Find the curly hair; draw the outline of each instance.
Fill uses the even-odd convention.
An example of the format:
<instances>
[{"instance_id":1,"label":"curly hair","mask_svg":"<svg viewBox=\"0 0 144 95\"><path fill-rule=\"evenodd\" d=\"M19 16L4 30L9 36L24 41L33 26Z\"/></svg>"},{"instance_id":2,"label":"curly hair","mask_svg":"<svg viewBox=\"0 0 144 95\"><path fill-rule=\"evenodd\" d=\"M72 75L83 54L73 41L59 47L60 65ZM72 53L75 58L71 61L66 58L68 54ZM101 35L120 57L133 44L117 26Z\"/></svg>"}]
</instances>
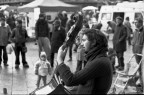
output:
<instances>
[{"instance_id":1,"label":"curly hair","mask_svg":"<svg viewBox=\"0 0 144 95\"><path fill-rule=\"evenodd\" d=\"M83 32L85 33L83 34L87 36L89 41L93 42L95 39L96 43L94 46L100 45L100 46L104 47L108 47L108 42L106 36L100 31L96 29L87 29Z\"/></svg>"}]
</instances>

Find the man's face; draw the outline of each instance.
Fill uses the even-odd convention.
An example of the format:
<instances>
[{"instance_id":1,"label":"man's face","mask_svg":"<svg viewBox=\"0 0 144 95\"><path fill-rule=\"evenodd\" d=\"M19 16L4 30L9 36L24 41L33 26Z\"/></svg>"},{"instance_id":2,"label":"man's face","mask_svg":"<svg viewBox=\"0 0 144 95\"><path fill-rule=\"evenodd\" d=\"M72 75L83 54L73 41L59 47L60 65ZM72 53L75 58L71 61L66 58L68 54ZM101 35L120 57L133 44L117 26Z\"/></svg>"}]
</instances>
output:
<instances>
[{"instance_id":1,"label":"man's face","mask_svg":"<svg viewBox=\"0 0 144 95\"><path fill-rule=\"evenodd\" d=\"M141 23L136 20L135 19L135 24L136 28L140 28L143 24L144 23Z\"/></svg>"},{"instance_id":2,"label":"man's face","mask_svg":"<svg viewBox=\"0 0 144 95\"><path fill-rule=\"evenodd\" d=\"M90 41L89 41L87 36L85 35L83 35L82 42L81 44L84 48L87 53L90 49L91 47Z\"/></svg>"},{"instance_id":3,"label":"man's face","mask_svg":"<svg viewBox=\"0 0 144 95\"><path fill-rule=\"evenodd\" d=\"M21 27L22 25L17 22L19 21L15 21L15 23L17 27Z\"/></svg>"},{"instance_id":4,"label":"man's face","mask_svg":"<svg viewBox=\"0 0 144 95\"><path fill-rule=\"evenodd\" d=\"M122 20L118 19L116 19L117 26L118 25L122 23Z\"/></svg>"},{"instance_id":5,"label":"man's face","mask_svg":"<svg viewBox=\"0 0 144 95\"><path fill-rule=\"evenodd\" d=\"M57 28L61 25L58 23L54 23L54 27Z\"/></svg>"},{"instance_id":6,"label":"man's face","mask_svg":"<svg viewBox=\"0 0 144 95\"><path fill-rule=\"evenodd\" d=\"M5 26L5 21L3 19L1 22L1 26Z\"/></svg>"}]
</instances>

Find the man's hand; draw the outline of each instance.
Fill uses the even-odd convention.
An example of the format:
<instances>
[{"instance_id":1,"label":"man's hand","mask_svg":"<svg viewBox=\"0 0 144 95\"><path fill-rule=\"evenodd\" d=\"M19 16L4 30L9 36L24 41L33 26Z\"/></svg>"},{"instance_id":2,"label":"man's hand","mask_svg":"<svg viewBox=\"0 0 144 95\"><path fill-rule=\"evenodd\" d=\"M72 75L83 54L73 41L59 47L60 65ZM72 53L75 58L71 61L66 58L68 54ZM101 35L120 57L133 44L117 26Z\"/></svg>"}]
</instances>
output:
<instances>
[{"instance_id":1,"label":"man's hand","mask_svg":"<svg viewBox=\"0 0 144 95\"><path fill-rule=\"evenodd\" d=\"M59 48L57 57L57 61L59 66L62 62L63 63L65 56L67 52L67 48L66 47L63 51L63 45Z\"/></svg>"}]
</instances>

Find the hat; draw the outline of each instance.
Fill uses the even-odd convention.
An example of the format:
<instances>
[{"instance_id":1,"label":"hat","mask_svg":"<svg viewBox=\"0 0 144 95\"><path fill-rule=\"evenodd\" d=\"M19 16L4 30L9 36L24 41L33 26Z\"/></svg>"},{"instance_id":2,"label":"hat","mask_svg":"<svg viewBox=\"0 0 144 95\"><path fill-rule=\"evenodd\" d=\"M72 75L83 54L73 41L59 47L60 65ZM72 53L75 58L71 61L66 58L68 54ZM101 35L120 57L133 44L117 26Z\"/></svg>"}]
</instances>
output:
<instances>
[{"instance_id":1,"label":"hat","mask_svg":"<svg viewBox=\"0 0 144 95\"><path fill-rule=\"evenodd\" d=\"M116 19L123 20L123 18L119 16L117 17L116 18Z\"/></svg>"},{"instance_id":2,"label":"hat","mask_svg":"<svg viewBox=\"0 0 144 95\"><path fill-rule=\"evenodd\" d=\"M43 50L40 55L40 57L44 57L42 56L46 57L46 54Z\"/></svg>"}]
</instances>

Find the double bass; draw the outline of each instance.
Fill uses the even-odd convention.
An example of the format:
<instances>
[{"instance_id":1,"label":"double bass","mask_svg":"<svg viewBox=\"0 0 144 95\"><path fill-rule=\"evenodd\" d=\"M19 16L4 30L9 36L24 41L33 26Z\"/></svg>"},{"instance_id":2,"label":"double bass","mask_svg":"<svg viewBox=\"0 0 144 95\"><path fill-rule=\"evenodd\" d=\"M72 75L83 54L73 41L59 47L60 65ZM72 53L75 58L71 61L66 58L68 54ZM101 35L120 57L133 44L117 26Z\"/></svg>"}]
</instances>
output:
<instances>
[{"instance_id":1,"label":"double bass","mask_svg":"<svg viewBox=\"0 0 144 95\"><path fill-rule=\"evenodd\" d=\"M42 94L46 95L51 94L70 94L70 92L65 88L61 82L61 80L54 71L54 72L53 76L51 80L47 85L35 90L29 94L32 95L37 95ZM83 16L81 12L77 12L77 14L76 12L73 18L75 20L75 24L72 26L68 32L67 36L64 43L63 44L63 49L67 48L68 47L72 44L80 30L81 30L83 21Z\"/></svg>"}]
</instances>

